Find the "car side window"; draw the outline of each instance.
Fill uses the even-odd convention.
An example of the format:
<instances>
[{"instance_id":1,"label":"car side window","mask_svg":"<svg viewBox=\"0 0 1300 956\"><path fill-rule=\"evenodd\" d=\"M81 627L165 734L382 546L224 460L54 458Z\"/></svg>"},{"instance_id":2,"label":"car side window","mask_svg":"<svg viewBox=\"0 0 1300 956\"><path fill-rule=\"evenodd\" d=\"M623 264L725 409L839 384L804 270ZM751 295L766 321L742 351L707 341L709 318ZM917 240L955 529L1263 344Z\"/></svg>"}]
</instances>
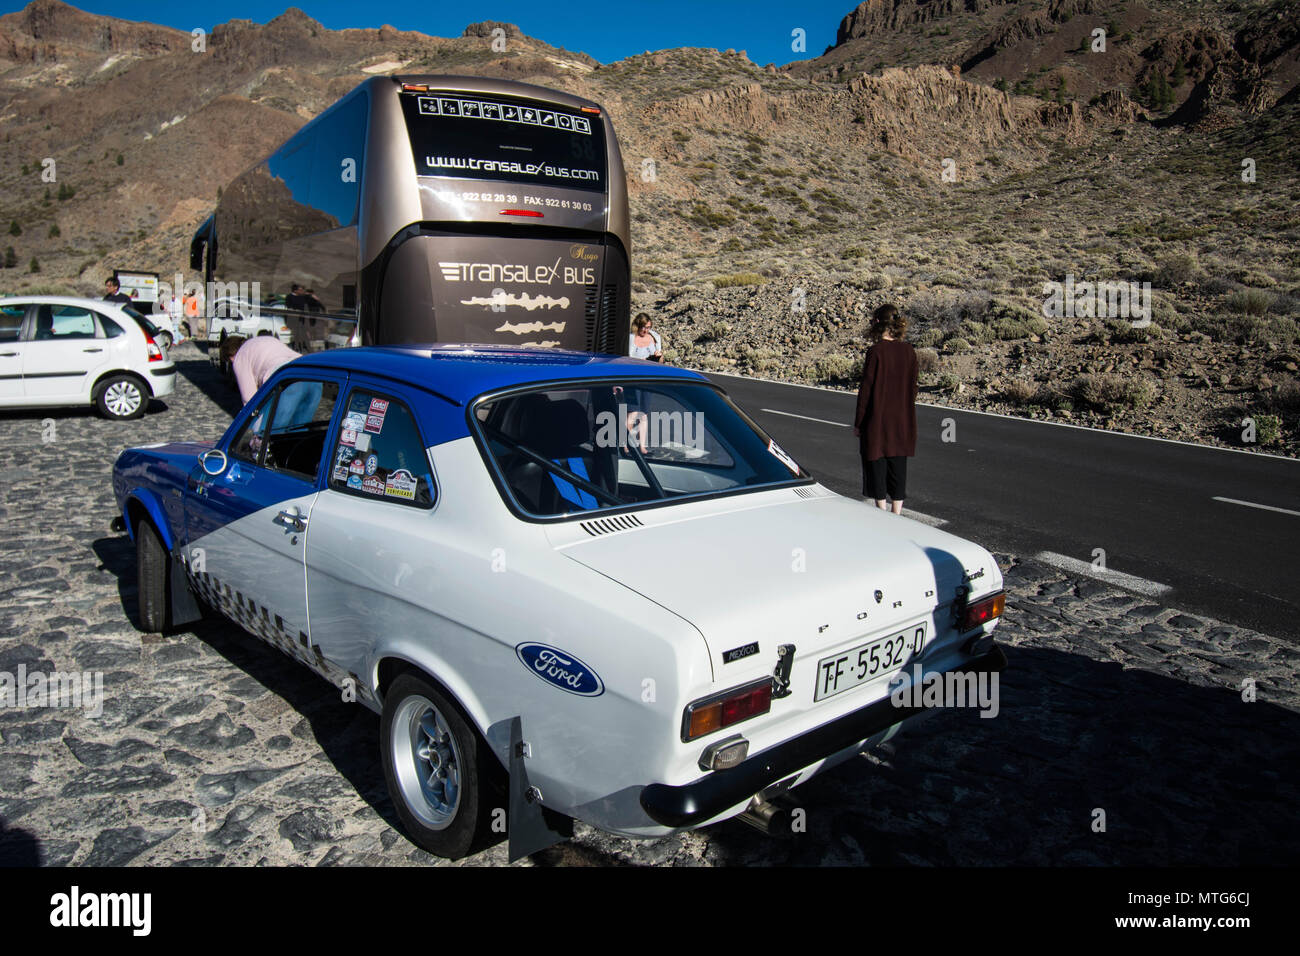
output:
<instances>
[{"instance_id":1,"label":"car side window","mask_svg":"<svg viewBox=\"0 0 1300 956\"><path fill-rule=\"evenodd\" d=\"M261 457L271 410L276 395L273 393L265 398L261 404L246 421L230 445L229 456L233 459L256 465L261 464Z\"/></svg>"},{"instance_id":2,"label":"car side window","mask_svg":"<svg viewBox=\"0 0 1300 956\"><path fill-rule=\"evenodd\" d=\"M266 467L312 481L316 479L339 390L337 383L317 380L294 380L281 385L274 394L275 400L263 462Z\"/></svg>"},{"instance_id":3,"label":"car side window","mask_svg":"<svg viewBox=\"0 0 1300 956\"><path fill-rule=\"evenodd\" d=\"M26 310L26 305L11 305L0 306L0 342L15 342L19 339Z\"/></svg>"},{"instance_id":4,"label":"car side window","mask_svg":"<svg viewBox=\"0 0 1300 956\"><path fill-rule=\"evenodd\" d=\"M115 321L101 314L96 314L105 338L113 338L125 334L125 330Z\"/></svg>"},{"instance_id":5,"label":"car side window","mask_svg":"<svg viewBox=\"0 0 1300 956\"><path fill-rule=\"evenodd\" d=\"M32 337L33 341L58 341L92 339L97 337L96 323L93 315L89 310L79 307L42 304L37 306L36 319Z\"/></svg>"},{"instance_id":6,"label":"car side window","mask_svg":"<svg viewBox=\"0 0 1300 956\"><path fill-rule=\"evenodd\" d=\"M381 500L422 508L432 508L434 499L433 477L426 449L413 415L407 406L399 400L364 387L352 389L334 450L329 487L335 490L374 500Z\"/></svg>"}]
</instances>

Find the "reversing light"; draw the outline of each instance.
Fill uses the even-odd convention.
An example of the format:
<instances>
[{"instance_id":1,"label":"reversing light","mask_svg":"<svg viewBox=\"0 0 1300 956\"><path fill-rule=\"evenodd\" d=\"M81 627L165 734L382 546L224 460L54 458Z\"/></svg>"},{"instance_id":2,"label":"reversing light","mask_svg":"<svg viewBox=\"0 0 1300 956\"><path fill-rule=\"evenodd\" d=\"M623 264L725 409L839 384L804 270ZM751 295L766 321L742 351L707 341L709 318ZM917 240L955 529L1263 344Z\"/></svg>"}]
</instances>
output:
<instances>
[{"instance_id":1,"label":"reversing light","mask_svg":"<svg viewBox=\"0 0 1300 956\"><path fill-rule=\"evenodd\" d=\"M703 751L699 760L699 765L702 770L708 771L729 769L742 763L748 754L749 742L742 736L736 735L709 744Z\"/></svg>"},{"instance_id":2,"label":"reversing light","mask_svg":"<svg viewBox=\"0 0 1300 956\"><path fill-rule=\"evenodd\" d=\"M732 725L769 712L772 698L772 678L769 677L693 702L686 707L683 720L682 741L687 742Z\"/></svg>"},{"instance_id":3,"label":"reversing light","mask_svg":"<svg viewBox=\"0 0 1300 956\"><path fill-rule=\"evenodd\" d=\"M1005 592L1001 591L969 604L965 609L961 620L960 631L964 632L988 623L1003 615L1005 604Z\"/></svg>"},{"instance_id":4,"label":"reversing light","mask_svg":"<svg viewBox=\"0 0 1300 956\"><path fill-rule=\"evenodd\" d=\"M539 218L543 218L544 214L538 211L518 209L501 209L499 214L504 215L508 215Z\"/></svg>"}]
</instances>

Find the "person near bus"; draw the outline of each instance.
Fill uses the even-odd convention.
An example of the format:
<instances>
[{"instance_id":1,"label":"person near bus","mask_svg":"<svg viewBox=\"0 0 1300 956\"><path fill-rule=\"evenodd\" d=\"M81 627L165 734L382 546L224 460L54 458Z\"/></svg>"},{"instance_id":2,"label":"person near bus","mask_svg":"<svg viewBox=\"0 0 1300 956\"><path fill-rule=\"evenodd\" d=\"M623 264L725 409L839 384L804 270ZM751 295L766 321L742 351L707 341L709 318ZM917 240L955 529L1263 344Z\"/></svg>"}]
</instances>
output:
<instances>
[{"instance_id":1,"label":"person near bus","mask_svg":"<svg viewBox=\"0 0 1300 956\"><path fill-rule=\"evenodd\" d=\"M631 357L646 359L657 362L663 362L664 358L662 346L662 338L659 333L653 330L651 317L643 311L635 317L632 324L633 330L629 337L629 353Z\"/></svg>"},{"instance_id":2,"label":"person near bus","mask_svg":"<svg viewBox=\"0 0 1300 956\"><path fill-rule=\"evenodd\" d=\"M242 402L247 403L278 368L300 355L267 331L263 329L259 334L242 342L231 363Z\"/></svg>"},{"instance_id":3,"label":"person near bus","mask_svg":"<svg viewBox=\"0 0 1300 956\"><path fill-rule=\"evenodd\" d=\"M105 287L106 293L103 297L103 301L126 305L130 305L132 301L131 295L121 292L120 283L116 276L112 275L107 278L105 282Z\"/></svg>"}]
</instances>

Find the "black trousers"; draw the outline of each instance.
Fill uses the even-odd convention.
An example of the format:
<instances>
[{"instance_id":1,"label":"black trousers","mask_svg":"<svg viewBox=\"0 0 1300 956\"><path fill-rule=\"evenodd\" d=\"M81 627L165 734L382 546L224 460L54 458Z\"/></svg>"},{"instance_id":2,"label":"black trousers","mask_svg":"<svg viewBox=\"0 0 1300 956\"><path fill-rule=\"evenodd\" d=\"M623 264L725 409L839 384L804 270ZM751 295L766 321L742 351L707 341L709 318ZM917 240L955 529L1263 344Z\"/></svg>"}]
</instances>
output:
<instances>
[{"instance_id":1,"label":"black trousers","mask_svg":"<svg viewBox=\"0 0 1300 956\"><path fill-rule=\"evenodd\" d=\"M900 501L906 499L906 482L907 456L895 456L863 461L864 496L876 500L892 499Z\"/></svg>"}]
</instances>

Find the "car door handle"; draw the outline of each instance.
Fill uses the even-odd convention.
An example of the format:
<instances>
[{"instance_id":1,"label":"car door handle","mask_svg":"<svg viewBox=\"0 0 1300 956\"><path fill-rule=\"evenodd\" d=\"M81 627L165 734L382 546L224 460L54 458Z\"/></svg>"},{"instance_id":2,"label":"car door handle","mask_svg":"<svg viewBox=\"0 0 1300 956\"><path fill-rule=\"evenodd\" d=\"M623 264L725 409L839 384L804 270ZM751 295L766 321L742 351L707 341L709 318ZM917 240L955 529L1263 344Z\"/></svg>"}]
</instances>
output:
<instances>
[{"instance_id":1,"label":"car door handle","mask_svg":"<svg viewBox=\"0 0 1300 956\"><path fill-rule=\"evenodd\" d=\"M90 353L98 353L104 350L101 348L87 348L82 350L83 352Z\"/></svg>"},{"instance_id":2,"label":"car door handle","mask_svg":"<svg viewBox=\"0 0 1300 956\"><path fill-rule=\"evenodd\" d=\"M273 522L295 532L300 532L305 531L307 524L307 518L296 511L292 512L286 510L278 513Z\"/></svg>"},{"instance_id":3,"label":"car door handle","mask_svg":"<svg viewBox=\"0 0 1300 956\"><path fill-rule=\"evenodd\" d=\"M4 352L0 353L0 357L14 357L19 354L16 352Z\"/></svg>"}]
</instances>

